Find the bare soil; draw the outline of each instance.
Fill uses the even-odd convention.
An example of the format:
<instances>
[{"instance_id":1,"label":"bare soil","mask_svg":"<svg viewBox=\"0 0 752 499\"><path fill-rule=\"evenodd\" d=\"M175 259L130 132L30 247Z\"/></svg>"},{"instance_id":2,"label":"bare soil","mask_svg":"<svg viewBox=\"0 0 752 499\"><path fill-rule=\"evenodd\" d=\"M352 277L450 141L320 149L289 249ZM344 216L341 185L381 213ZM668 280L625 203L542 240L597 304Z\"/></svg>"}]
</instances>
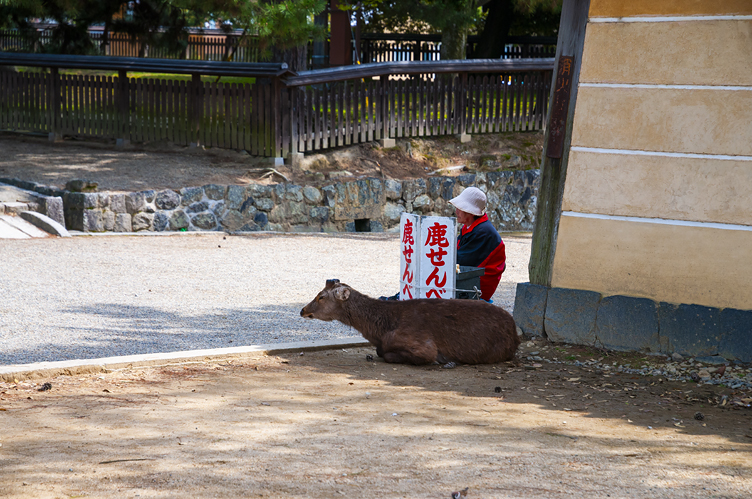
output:
<instances>
[{"instance_id":1,"label":"bare soil","mask_svg":"<svg viewBox=\"0 0 752 499\"><path fill-rule=\"evenodd\" d=\"M542 498L579 497L647 498L749 497L752 492L752 423L749 410L717 403L729 390L719 386L669 382L657 377L623 375L553 362L553 358L586 359L606 355L622 364L642 361L638 354L611 354L581 347L552 346L542 340L523 344L519 358L545 348L542 361L459 367L452 369L384 364L370 347L208 361L101 372L77 372L0 384L0 487L3 497L61 498L66 497L269 497L448 498L467 487L467 498L507 497Z\"/></svg>"},{"instance_id":2,"label":"bare soil","mask_svg":"<svg viewBox=\"0 0 752 499\"><path fill-rule=\"evenodd\" d=\"M371 347L226 359L106 371L96 368L83 368L0 383L0 496L13 498L130 497L270 497L447 498L467 488L466 497L746 498L752 496L752 411L725 401L750 397L718 385L670 382L659 377L620 374L571 363L600 356L624 366L642 363L642 355L607 352L538 341L523 343L517 362L447 369L384 364ZM98 182L100 190L166 189L211 183L245 183L261 177L256 160L240 152L191 150L163 147L117 150L106 144L68 142L52 144L43 139L4 135L0 137L0 175L61 186L75 177ZM328 168L278 171L300 182L308 176L351 170L352 176L369 174L367 155L385 175L397 178L420 176L492 150L502 156L501 141L518 140L521 148L537 148L524 142L534 135L504 136L464 154L460 143L436 141L429 146L413 140L411 159L404 142L391 152L368 144L328 153ZM434 162L428 157L446 145L447 151ZM525 360L536 351L543 361ZM355 158L343 163L335 154Z\"/></svg>"},{"instance_id":3,"label":"bare soil","mask_svg":"<svg viewBox=\"0 0 752 499\"><path fill-rule=\"evenodd\" d=\"M377 177L398 179L425 178L431 175L455 175L476 171L537 168L542 150L543 135L539 132L520 132L477 136L463 145L454 137L399 139L394 148L382 148L375 142L334 149L306 155L301 165L294 168L287 164L273 168L271 159L250 156L244 151L217 149L190 148L161 143L135 145L119 148L108 142L69 139L53 143L42 137L4 133L0 133L0 177L11 177L63 188L68 181L75 179L87 180L97 183L99 191L133 191L149 189L176 189L213 183L223 185L242 185L250 183L278 183L286 180L311 185L337 180L348 180L365 177Z\"/></svg>"}]
</instances>

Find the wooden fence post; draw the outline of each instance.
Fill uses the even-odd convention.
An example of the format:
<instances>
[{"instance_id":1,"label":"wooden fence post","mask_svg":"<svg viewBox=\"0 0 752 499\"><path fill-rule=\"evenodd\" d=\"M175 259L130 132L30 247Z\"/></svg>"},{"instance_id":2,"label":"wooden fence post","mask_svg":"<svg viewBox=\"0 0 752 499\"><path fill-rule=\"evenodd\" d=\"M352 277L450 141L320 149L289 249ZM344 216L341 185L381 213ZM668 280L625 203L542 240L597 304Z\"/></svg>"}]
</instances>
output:
<instances>
[{"instance_id":1,"label":"wooden fence post","mask_svg":"<svg viewBox=\"0 0 752 499\"><path fill-rule=\"evenodd\" d=\"M203 89L200 74L193 74L192 76L190 92L188 93L189 99L188 108L189 106L189 123L190 137L193 139L190 144L190 148L195 148L201 145L200 135L202 130L200 124L202 116L203 104Z\"/></svg>"},{"instance_id":2,"label":"wooden fence post","mask_svg":"<svg viewBox=\"0 0 752 499\"><path fill-rule=\"evenodd\" d=\"M394 137L391 137L391 128L393 123L391 102L392 100L392 84L387 75L385 75L380 77L379 82L380 89L379 94L379 106L381 115L380 117L381 127L380 134L381 132L380 142L381 146L387 148L395 147L396 141Z\"/></svg>"},{"instance_id":3,"label":"wooden fence post","mask_svg":"<svg viewBox=\"0 0 752 499\"><path fill-rule=\"evenodd\" d=\"M122 147L130 144L130 127L129 84L126 70L122 69L118 71L118 78L116 87L115 98L116 106L118 114L118 121L116 131L116 146Z\"/></svg>"},{"instance_id":4,"label":"wooden fence post","mask_svg":"<svg viewBox=\"0 0 752 499\"><path fill-rule=\"evenodd\" d=\"M59 69L53 66L50 72L48 82L49 103L48 114L49 131L48 136L49 140L54 142L62 139L61 122L60 116L61 114L61 89Z\"/></svg>"},{"instance_id":5,"label":"wooden fence post","mask_svg":"<svg viewBox=\"0 0 752 499\"><path fill-rule=\"evenodd\" d=\"M272 149L272 157L274 157L276 162L283 161L282 140L282 133L281 112L280 105L282 104L281 97L281 93L282 85L278 77L272 77L271 94L271 106L272 113L271 117Z\"/></svg>"},{"instance_id":6,"label":"wooden fence post","mask_svg":"<svg viewBox=\"0 0 752 499\"><path fill-rule=\"evenodd\" d=\"M467 97L468 87L468 73L459 73L458 84L455 88L455 114L454 118L455 126L455 134L461 143L469 142L471 139L470 135L466 133L467 127L467 105L468 101Z\"/></svg>"}]
</instances>

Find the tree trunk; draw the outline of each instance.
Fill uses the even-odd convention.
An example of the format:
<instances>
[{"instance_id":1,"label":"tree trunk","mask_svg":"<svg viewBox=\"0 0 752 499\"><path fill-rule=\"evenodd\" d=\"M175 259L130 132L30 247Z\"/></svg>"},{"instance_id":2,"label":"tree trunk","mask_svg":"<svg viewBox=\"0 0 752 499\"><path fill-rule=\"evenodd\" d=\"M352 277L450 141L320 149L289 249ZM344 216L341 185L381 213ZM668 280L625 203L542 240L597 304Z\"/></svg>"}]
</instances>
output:
<instances>
[{"instance_id":1,"label":"tree trunk","mask_svg":"<svg viewBox=\"0 0 752 499\"><path fill-rule=\"evenodd\" d=\"M280 50L276 48L272 48L272 60L275 62L283 62L287 63L289 69L296 72L307 70L307 44L284 50Z\"/></svg>"},{"instance_id":2,"label":"tree trunk","mask_svg":"<svg viewBox=\"0 0 752 499\"><path fill-rule=\"evenodd\" d=\"M442 32L441 49L440 51L442 60L466 59L467 33L467 28L462 27L462 28L453 25L451 26L447 26Z\"/></svg>"},{"instance_id":3,"label":"tree trunk","mask_svg":"<svg viewBox=\"0 0 752 499\"><path fill-rule=\"evenodd\" d=\"M502 57L507 37L515 16L513 0L492 0L483 7L488 12L484 28L472 57L476 59L487 58L497 59Z\"/></svg>"}]
</instances>

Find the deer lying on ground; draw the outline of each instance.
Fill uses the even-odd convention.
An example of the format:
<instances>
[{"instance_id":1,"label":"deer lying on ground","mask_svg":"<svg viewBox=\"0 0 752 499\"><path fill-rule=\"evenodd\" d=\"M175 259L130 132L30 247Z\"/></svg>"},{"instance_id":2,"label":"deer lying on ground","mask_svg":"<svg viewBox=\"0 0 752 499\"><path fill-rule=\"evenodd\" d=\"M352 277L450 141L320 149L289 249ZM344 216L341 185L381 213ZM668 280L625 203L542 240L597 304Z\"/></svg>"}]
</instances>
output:
<instances>
[{"instance_id":1,"label":"deer lying on ground","mask_svg":"<svg viewBox=\"0 0 752 499\"><path fill-rule=\"evenodd\" d=\"M336 280L326 280L326 286L300 313L302 317L329 321L336 320L357 330L376 347L377 355L389 363L406 363L418 365L437 362L452 368L455 363L474 364L493 363L512 360L520 342L512 316L501 308L480 300L419 299L403 301L386 301L373 299Z\"/></svg>"}]
</instances>

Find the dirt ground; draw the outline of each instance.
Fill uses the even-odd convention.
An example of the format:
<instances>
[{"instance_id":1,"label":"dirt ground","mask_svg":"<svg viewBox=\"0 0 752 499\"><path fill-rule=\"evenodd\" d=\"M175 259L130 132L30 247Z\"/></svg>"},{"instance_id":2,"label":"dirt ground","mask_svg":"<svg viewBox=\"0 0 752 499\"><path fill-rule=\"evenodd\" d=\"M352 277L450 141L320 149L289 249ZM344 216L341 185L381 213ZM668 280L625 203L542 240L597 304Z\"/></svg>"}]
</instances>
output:
<instances>
[{"instance_id":1,"label":"dirt ground","mask_svg":"<svg viewBox=\"0 0 752 499\"><path fill-rule=\"evenodd\" d=\"M430 174L456 175L473 171L488 171L502 168L517 169L537 168L542 151L543 135L539 131L476 136L468 143L462 144L454 137L398 139L395 148L382 148L376 143L368 143L306 155L301 167L291 168L288 164L272 168L271 159L251 157L244 151L190 148L158 143L117 148L108 142L72 140L52 143L43 137L5 133L0 133L0 176L36 182L63 188L68 181L78 179L97 182L99 191L125 191L175 189L212 183L220 184L277 183L285 180L312 185L338 180L345 180L370 176L399 179L426 177Z\"/></svg>"},{"instance_id":2,"label":"dirt ground","mask_svg":"<svg viewBox=\"0 0 752 499\"><path fill-rule=\"evenodd\" d=\"M544 348L543 361L443 368L384 364L370 347L230 359L37 378L0 384L0 489L3 497L21 498L108 497L363 497L447 498L468 487L467 498L507 497L512 498L609 497L619 498L700 497L746 498L752 494L752 423L750 411L716 403L729 390L722 387L669 382L657 377L612 374L596 369L552 362L553 357L587 358L609 354L580 347L555 346L540 341L523 344L520 357ZM636 354L610 354L616 362L629 362Z\"/></svg>"},{"instance_id":3,"label":"dirt ground","mask_svg":"<svg viewBox=\"0 0 752 499\"><path fill-rule=\"evenodd\" d=\"M752 410L727 402L751 396L719 385L672 382L661 377L623 374L576 362L594 359L634 366L649 360L640 355L609 352L537 341L524 341L516 363L446 368L384 364L370 347L214 360L113 370L76 370L0 383L0 496L13 498L134 497L268 497L449 498L467 488L466 498L557 498L570 497L657 498L752 497ZM0 136L0 175L63 186L70 179L83 178L99 182L100 190L158 189L252 180L256 175L251 158L235 152L133 149L122 151L104 144L48 143L45 139ZM414 176L459 161L447 152L440 163L414 157L429 150L415 142L409 170ZM358 145L346 153L356 158L364 148L370 154L410 156L403 145L392 151ZM356 169L353 163L338 163L335 170ZM334 153L326 158L330 165L336 163Z\"/></svg>"}]
</instances>

